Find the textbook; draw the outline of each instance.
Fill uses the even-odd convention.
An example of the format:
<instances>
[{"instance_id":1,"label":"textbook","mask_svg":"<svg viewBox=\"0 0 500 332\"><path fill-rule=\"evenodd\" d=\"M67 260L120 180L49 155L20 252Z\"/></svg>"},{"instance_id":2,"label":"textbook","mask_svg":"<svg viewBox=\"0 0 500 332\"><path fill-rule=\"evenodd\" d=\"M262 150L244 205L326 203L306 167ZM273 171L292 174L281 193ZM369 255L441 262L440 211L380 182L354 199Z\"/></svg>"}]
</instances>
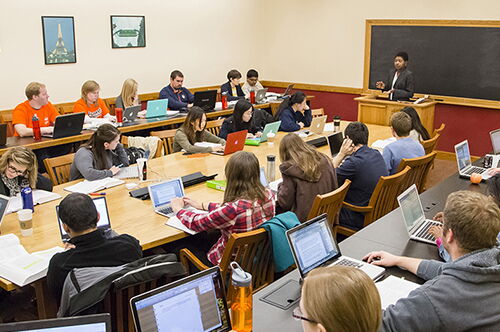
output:
<instances>
[{"instance_id":1,"label":"textbook","mask_svg":"<svg viewBox=\"0 0 500 332\"><path fill-rule=\"evenodd\" d=\"M382 309L386 309L389 305L394 304L400 299L408 297L409 293L421 285L391 275L383 280L375 284L380 294L381 300Z\"/></svg>"},{"instance_id":2,"label":"textbook","mask_svg":"<svg viewBox=\"0 0 500 332\"><path fill-rule=\"evenodd\" d=\"M50 260L54 254L64 251L63 247L55 247L42 251L36 252L29 254L21 244L18 237L13 234L8 234L0 237L0 248L3 248L0 252L0 277L4 278L19 286L24 286L46 276L47 271Z\"/></svg>"},{"instance_id":3,"label":"textbook","mask_svg":"<svg viewBox=\"0 0 500 332\"><path fill-rule=\"evenodd\" d=\"M210 180L206 182L208 188L217 189L215 190L225 191L226 185L226 180Z\"/></svg>"},{"instance_id":4,"label":"textbook","mask_svg":"<svg viewBox=\"0 0 500 332\"><path fill-rule=\"evenodd\" d=\"M125 181L118 179L109 177L99 180L91 181L85 180L74 185L63 188L67 191L80 193L87 194L95 192L116 186L125 183Z\"/></svg>"},{"instance_id":5,"label":"textbook","mask_svg":"<svg viewBox=\"0 0 500 332\"><path fill-rule=\"evenodd\" d=\"M36 205L41 204L61 198L62 196L56 193L51 192L42 190L36 189L32 191L33 197L33 204ZM13 213L18 211L22 209L23 207L22 199L20 193L13 197L9 201L8 207L6 213Z\"/></svg>"}]
</instances>

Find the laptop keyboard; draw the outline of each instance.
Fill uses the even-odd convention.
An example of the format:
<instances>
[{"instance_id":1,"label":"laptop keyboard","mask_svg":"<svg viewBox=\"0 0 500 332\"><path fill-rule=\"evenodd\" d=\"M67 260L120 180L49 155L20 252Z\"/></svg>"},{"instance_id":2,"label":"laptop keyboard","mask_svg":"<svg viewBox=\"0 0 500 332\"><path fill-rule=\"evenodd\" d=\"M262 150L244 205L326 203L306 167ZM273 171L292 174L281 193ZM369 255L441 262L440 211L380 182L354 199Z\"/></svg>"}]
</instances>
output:
<instances>
[{"instance_id":1,"label":"laptop keyboard","mask_svg":"<svg viewBox=\"0 0 500 332\"><path fill-rule=\"evenodd\" d=\"M174 213L173 209L170 207L165 207L163 208L158 210L159 212L164 214L166 215L170 215Z\"/></svg>"},{"instance_id":2,"label":"laptop keyboard","mask_svg":"<svg viewBox=\"0 0 500 332\"><path fill-rule=\"evenodd\" d=\"M432 241L436 241L435 240L434 236L428 233L429 228L433 226L438 226L442 225L438 222L431 222L427 221L425 226L416 234L414 235L417 237Z\"/></svg>"},{"instance_id":3,"label":"laptop keyboard","mask_svg":"<svg viewBox=\"0 0 500 332\"><path fill-rule=\"evenodd\" d=\"M473 173L476 173L481 174L487 170L485 169L480 167L472 166L469 169L464 172L465 174L470 175Z\"/></svg>"},{"instance_id":4,"label":"laptop keyboard","mask_svg":"<svg viewBox=\"0 0 500 332\"><path fill-rule=\"evenodd\" d=\"M352 261L348 259L342 259L336 263L336 265L349 266L359 268L363 267L361 266L363 265L357 262L353 261Z\"/></svg>"}]
</instances>

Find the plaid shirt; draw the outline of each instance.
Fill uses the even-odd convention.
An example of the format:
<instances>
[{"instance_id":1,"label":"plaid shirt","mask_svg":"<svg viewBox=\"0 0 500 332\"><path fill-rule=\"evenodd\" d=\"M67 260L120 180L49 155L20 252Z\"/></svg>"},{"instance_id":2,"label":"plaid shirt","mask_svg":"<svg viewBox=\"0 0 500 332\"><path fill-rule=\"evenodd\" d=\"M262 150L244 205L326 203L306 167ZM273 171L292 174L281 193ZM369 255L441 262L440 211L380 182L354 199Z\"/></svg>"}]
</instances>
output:
<instances>
[{"instance_id":1,"label":"plaid shirt","mask_svg":"<svg viewBox=\"0 0 500 332\"><path fill-rule=\"evenodd\" d=\"M232 233L240 233L249 231L255 229L275 215L275 203L274 194L268 189L266 189L266 198L264 202L257 202L241 199L236 201L223 204L213 203L209 204L207 213L198 213L184 209L180 210L177 214L177 216L185 226L195 231L199 232L212 229L220 229L221 235L217 242L208 252L207 257L214 265L218 265L229 238Z\"/></svg>"}]
</instances>

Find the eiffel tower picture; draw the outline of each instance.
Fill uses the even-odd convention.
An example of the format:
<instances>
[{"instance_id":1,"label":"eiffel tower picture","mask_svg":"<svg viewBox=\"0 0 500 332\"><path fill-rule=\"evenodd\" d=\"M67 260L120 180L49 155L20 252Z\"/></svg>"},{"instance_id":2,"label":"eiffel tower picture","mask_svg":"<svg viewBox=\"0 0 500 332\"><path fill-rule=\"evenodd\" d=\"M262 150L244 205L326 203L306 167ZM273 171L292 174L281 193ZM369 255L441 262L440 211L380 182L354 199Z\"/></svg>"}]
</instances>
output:
<instances>
[{"instance_id":1,"label":"eiffel tower picture","mask_svg":"<svg viewBox=\"0 0 500 332\"><path fill-rule=\"evenodd\" d=\"M76 59L74 33L73 17L42 17L44 37L45 60L45 64L75 63Z\"/></svg>"}]
</instances>

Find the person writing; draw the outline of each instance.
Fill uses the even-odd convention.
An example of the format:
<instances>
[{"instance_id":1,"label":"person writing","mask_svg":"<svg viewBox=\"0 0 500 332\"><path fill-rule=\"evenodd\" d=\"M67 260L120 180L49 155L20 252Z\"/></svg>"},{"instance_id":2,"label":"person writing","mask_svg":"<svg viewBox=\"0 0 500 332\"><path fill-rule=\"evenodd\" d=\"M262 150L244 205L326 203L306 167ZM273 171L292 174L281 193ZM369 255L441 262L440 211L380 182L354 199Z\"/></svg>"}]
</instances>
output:
<instances>
[{"instance_id":1,"label":"person writing","mask_svg":"<svg viewBox=\"0 0 500 332\"><path fill-rule=\"evenodd\" d=\"M187 108L193 106L194 96L187 88L183 87L184 76L183 73L178 70L174 70L170 75L170 84L163 88L160 92L159 99L168 99L168 107L172 110L178 110Z\"/></svg>"},{"instance_id":2,"label":"person writing","mask_svg":"<svg viewBox=\"0 0 500 332\"><path fill-rule=\"evenodd\" d=\"M219 137L226 139L228 134L239 131L244 130L248 130L247 138L261 137L262 133L255 125L253 115L255 111L253 105L249 102L245 100L240 100L235 104L233 115L225 119L222 125L220 130Z\"/></svg>"},{"instance_id":3,"label":"person writing","mask_svg":"<svg viewBox=\"0 0 500 332\"><path fill-rule=\"evenodd\" d=\"M306 95L301 91L297 91L291 96L283 101L280 105L277 113L275 117L276 121L281 120L280 131L291 132L299 130L310 125L312 121L312 114L310 109L307 103Z\"/></svg>"},{"instance_id":4,"label":"person writing","mask_svg":"<svg viewBox=\"0 0 500 332\"><path fill-rule=\"evenodd\" d=\"M90 80L85 82L82 86L81 91L81 99L74 103L73 113L83 112L86 114L85 123L89 123L91 120L91 118L107 118L114 121L114 117L109 114L109 110L103 100L99 98L100 88L99 84L92 80Z\"/></svg>"},{"instance_id":5,"label":"person writing","mask_svg":"<svg viewBox=\"0 0 500 332\"><path fill-rule=\"evenodd\" d=\"M390 70L388 77L386 81L380 81L376 82L376 88L388 93L390 100L397 101L407 101L414 95L414 80L412 72L407 69L408 62L409 58L407 52L398 52L394 58L394 69Z\"/></svg>"}]
</instances>

